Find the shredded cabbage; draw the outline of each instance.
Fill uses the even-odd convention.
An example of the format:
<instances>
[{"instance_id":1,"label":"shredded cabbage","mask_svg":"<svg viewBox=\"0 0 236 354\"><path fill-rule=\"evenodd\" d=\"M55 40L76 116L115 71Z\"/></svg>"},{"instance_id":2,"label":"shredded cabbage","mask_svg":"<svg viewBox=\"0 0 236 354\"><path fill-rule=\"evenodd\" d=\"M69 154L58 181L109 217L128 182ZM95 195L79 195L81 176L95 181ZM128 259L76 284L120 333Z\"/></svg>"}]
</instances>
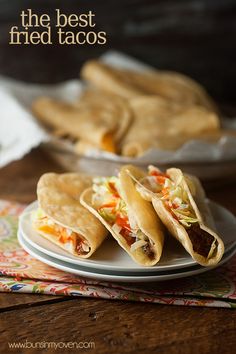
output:
<instances>
[{"instance_id":1,"label":"shredded cabbage","mask_svg":"<svg viewBox=\"0 0 236 354\"><path fill-rule=\"evenodd\" d=\"M92 201L93 205L101 216L105 220L112 226L113 231L121 234L122 230L126 229L126 233L133 238L133 242L131 245L131 251L133 251L139 247L141 247L147 243L148 239L146 235L141 231L137 223L135 215L129 210L129 212L125 202L121 196L120 180L116 177L102 177L100 178L95 178L93 181L93 194ZM118 217L121 222L118 223ZM132 247L133 243L136 246Z\"/></svg>"},{"instance_id":2,"label":"shredded cabbage","mask_svg":"<svg viewBox=\"0 0 236 354\"><path fill-rule=\"evenodd\" d=\"M152 165L149 169L149 175L140 181L144 187L154 193L156 198L163 200L165 207L177 218L180 223L186 227L190 227L192 223L197 223L198 220L194 211L192 207L187 193L185 189L181 185L182 180L182 176L175 182L170 179L170 177L160 172L160 170L155 168ZM140 186L137 186L137 188L140 192Z\"/></svg>"},{"instance_id":3,"label":"shredded cabbage","mask_svg":"<svg viewBox=\"0 0 236 354\"><path fill-rule=\"evenodd\" d=\"M92 202L95 207L98 211L101 216L110 224L115 222L117 214L127 218L127 207L125 202L120 196L120 185L118 177L100 177L93 180L93 192Z\"/></svg>"},{"instance_id":4,"label":"shredded cabbage","mask_svg":"<svg viewBox=\"0 0 236 354\"><path fill-rule=\"evenodd\" d=\"M147 242L143 240L139 240L135 242L131 245L131 252L132 252L136 250L141 247L145 246L147 243Z\"/></svg>"}]
</instances>

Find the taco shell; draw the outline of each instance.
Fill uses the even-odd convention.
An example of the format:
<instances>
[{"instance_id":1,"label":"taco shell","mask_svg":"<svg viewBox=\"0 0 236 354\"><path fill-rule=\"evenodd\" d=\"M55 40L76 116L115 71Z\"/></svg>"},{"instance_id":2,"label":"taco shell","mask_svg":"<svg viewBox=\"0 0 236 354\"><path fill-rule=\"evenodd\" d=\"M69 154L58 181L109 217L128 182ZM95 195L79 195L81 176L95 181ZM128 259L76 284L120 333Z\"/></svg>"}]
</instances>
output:
<instances>
[{"instance_id":1,"label":"taco shell","mask_svg":"<svg viewBox=\"0 0 236 354\"><path fill-rule=\"evenodd\" d=\"M39 234L55 244L76 256L87 258L93 254L107 236L107 231L97 218L81 205L79 199L81 194L84 189L91 185L92 181L91 177L75 173L56 174L54 173L46 173L39 180L37 188L38 200L41 216L33 215L32 219L34 227Z\"/></svg>"},{"instance_id":2,"label":"taco shell","mask_svg":"<svg viewBox=\"0 0 236 354\"><path fill-rule=\"evenodd\" d=\"M170 176L171 180L176 182L177 180L181 179L180 185L187 193L189 200L198 220L198 224L194 224L189 228L185 228L179 221L175 219L165 206L162 200L152 195L152 203L158 215L171 234L180 242L195 261L204 266L214 266L220 261L224 253L224 245L222 240L218 234L214 230L214 223L209 208L206 203L205 199L205 195L200 183L196 178L192 178L191 182L195 187L195 193L192 194L190 190L189 183L186 179L181 170L176 168L167 169L167 174Z\"/></svg>"},{"instance_id":3,"label":"taco shell","mask_svg":"<svg viewBox=\"0 0 236 354\"><path fill-rule=\"evenodd\" d=\"M152 244L153 253L151 258L140 248L131 251L131 249L122 235L114 230L114 229L97 211L92 202L93 189L90 188L84 191L81 196L81 203L103 223L118 243L131 257L136 262L144 266L154 266L160 259L162 252L164 240L163 228L160 220L157 216L150 202L145 201L136 190L135 185L133 181L126 171L128 166L124 166L121 170L119 176L122 197L125 202L128 209L128 213L132 213L135 218L139 228L146 236ZM133 175L134 174L139 178L144 176L143 172L131 166Z\"/></svg>"}]
</instances>

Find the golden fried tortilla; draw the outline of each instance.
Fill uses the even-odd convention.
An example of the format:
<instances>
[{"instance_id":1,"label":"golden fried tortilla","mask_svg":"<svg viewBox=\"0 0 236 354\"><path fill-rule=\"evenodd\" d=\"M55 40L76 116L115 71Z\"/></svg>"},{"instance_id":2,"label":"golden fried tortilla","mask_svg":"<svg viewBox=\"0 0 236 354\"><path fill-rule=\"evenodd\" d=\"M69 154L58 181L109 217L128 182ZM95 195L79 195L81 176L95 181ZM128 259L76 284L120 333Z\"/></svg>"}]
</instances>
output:
<instances>
[{"instance_id":1,"label":"golden fried tortilla","mask_svg":"<svg viewBox=\"0 0 236 354\"><path fill-rule=\"evenodd\" d=\"M149 148L156 148L166 150L175 150L182 146L185 142L194 138L198 138L202 135L212 134L219 131L220 127L219 118L215 113L209 111L203 107L197 106L184 107L176 103L172 104L167 100L156 96L142 96L131 99L129 102L134 114L133 123L122 142L122 155L134 157L143 155Z\"/></svg>"},{"instance_id":2,"label":"golden fried tortilla","mask_svg":"<svg viewBox=\"0 0 236 354\"><path fill-rule=\"evenodd\" d=\"M131 111L128 105L124 99L113 95L94 91L81 97L80 101L74 105L50 98L42 97L34 101L32 108L34 114L44 123L48 126L68 134L73 138L85 140L95 145L100 149L111 152L116 152L118 142L125 133L131 121Z\"/></svg>"},{"instance_id":3,"label":"golden fried tortilla","mask_svg":"<svg viewBox=\"0 0 236 354\"><path fill-rule=\"evenodd\" d=\"M82 192L92 184L92 178L81 174L73 173L58 174L52 173L46 173L40 179L38 183L37 190L39 209L32 217L34 227L38 233L52 242L74 255L84 258L88 258L93 254L103 241L107 235L107 231L100 221L85 208L80 203L79 199Z\"/></svg>"},{"instance_id":4,"label":"golden fried tortilla","mask_svg":"<svg viewBox=\"0 0 236 354\"><path fill-rule=\"evenodd\" d=\"M114 68L97 60L92 60L85 63L81 71L81 77L91 83L96 87L116 94L128 99L141 95L156 95L167 99L172 102L176 102L185 106L200 105L214 111L216 110L215 104L201 85L188 77L182 74L174 72L154 70L144 72L140 72L123 69Z\"/></svg>"},{"instance_id":5,"label":"golden fried tortilla","mask_svg":"<svg viewBox=\"0 0 236 354\"><path fill-rule=\"evenodd\" d=\"M170 233L179 241L196 262L204 266L214 266L220 261L224 253L224 245L220 236L215 232L213 219L209 208L205 199L205 194L199 180L195 177L185 176L180 169L174 168L170 168L164 173L150 165L148 176L141 180L134 177L132 178L138 182L136 188L145 200L151 200L157 214ZM129 174L132 176L132 169Z\"/></svg>"},{"instance_id":6,"label":"golden fried tortilla","mask_svg":"<svg viewBox=\"0 0 236 354\"><path fill-rule=\"evenodd\" d=\"M89 188L82 193L81 198L81 203L102 222L119 244L131 257L136 262L144 266L154 266L160 259L162 252L164 240L164 236L162 226L159 217L156 215L151 203L144 200L135 189L135 184L127 173L125 165L121 170L119 176L119 187L118 189L110 179L104 181L103 191L106 184L114 193L114 197L110 202L103 205L97 206L94 201L94 189ZM132 173L139 178L143 175L142 171L132 167ZM111 220L106 214L106 210L112 207L111 214ZM127 210L127 216L123 216L123 209ZM119 205L122 205L122 209L119 212Z\"/></svg>"}]
</instances>

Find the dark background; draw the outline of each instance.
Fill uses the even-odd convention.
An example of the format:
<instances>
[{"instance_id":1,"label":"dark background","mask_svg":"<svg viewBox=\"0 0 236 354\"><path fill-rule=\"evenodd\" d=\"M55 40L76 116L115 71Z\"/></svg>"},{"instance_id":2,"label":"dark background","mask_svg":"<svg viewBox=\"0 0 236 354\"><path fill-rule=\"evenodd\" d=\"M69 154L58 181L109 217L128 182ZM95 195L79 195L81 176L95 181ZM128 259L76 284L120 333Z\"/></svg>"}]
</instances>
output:
<instances>
[{"instance_id":1,"label":"dark background","mask_svg":"<svg viewBox=\"0 0 236 354\"><path fill-rule=\"evenodd\" d=\"M0 0L0 74L27 81L44 83L57 82L66 79L77 77L80 67L84 60L97 56L110 48L122 51L140 59L158 68L176 70L187 74L201 82L218 102L235 104L236 97L236 0L155 0L83 0L79 1L69 0ZM12 25L20 24L20 11L32 7L38 14L43 13L53 14L55 7L66 13L75 13L79 14L91 10L96 13L96 31L102 30L107 31L108 45L86 46L73 45L69 46L44 46L40 45L10 46L8 33Z\"/></svg>"}]
</instances>

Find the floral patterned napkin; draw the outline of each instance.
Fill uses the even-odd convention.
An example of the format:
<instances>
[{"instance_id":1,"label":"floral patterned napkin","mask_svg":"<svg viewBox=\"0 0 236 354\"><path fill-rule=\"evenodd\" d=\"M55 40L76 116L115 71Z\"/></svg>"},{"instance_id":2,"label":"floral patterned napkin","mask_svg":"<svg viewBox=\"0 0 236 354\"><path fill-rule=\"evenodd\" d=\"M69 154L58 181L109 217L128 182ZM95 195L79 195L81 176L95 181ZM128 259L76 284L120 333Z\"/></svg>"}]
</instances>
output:
<instances>
[{"instance_id":1,"label":"floral patterned napkin","mask_svg":"<svg viewBox=\"0 0 236 354\"><path fill-rule=\"evenodd\" d=\"M177 305L199 306L236 308L236 257L234 257L226 264L216 269L203 274L186 278L169 281L145 284L134 284L130 285L118 283L103 282L84 278L64 272L49 266L35 259L22 249L17 240L17 234L18 216L25 207L21 204L0 200L0 291L5 292L14 292L59 295L92 297L121 300L149 302L162 304Z\"/></svg>"}]
</instances>

